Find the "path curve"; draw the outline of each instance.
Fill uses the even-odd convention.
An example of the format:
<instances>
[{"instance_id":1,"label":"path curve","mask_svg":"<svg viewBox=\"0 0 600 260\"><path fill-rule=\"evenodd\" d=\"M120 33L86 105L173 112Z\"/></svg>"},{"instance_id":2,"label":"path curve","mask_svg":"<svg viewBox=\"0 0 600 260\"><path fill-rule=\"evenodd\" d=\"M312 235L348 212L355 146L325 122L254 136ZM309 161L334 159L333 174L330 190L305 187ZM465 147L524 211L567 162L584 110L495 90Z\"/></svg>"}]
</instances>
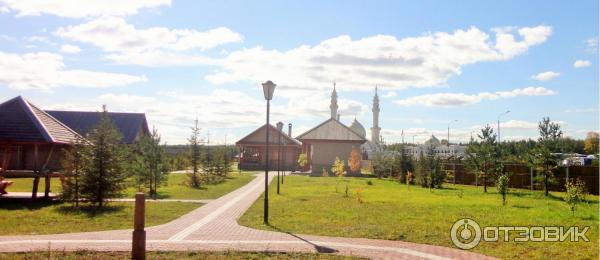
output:
<instances>
[{"instance_id":1,"label":"path curve","mask_svg":"<svg viewBox=\"0 0 600 260\"><path fill-rule=\"evenodd\" d=\"M294 252L324 252L367 257L375 259L493 259L490 257L457 249L399 241L333 237L293 234L253 229L239 225L237 221L243 214L262 194L264 185L264 174L257 174L255 179L244 186L223 196L168 223L147 228L147 250L167 250L171 251L192 250L220 250ZM121 230L77 233L41 235L0 236L0 252L12 252L53 249L62 250L131 251L131 230ZM274 174L270 174L270 182Z\"/></svg>"}]
</instances>

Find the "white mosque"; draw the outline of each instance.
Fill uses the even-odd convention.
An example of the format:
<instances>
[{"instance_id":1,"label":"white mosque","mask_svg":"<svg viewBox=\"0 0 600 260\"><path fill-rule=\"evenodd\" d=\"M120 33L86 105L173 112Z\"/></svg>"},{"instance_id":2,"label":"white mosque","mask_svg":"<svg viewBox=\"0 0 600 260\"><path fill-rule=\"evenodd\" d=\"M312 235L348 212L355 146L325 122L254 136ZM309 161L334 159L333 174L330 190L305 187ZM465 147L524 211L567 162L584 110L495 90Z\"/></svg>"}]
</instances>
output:
<instances>
[{"instance_id":1,"label":"white mosque","mask_svg":"<svg viewBox=\"0 0 600 260\"><path fill-rule=\"evenodd\" d=\"M363 159L367 160L371 160L375 153L383 151L382 142L382 138L380 135L381 128L379 125L379 114L380 110L378 93L377 90L377 85L375 88L375 94L373 98L373 104L372 108L373 118L373 125L371 128L371 138L369 141L366 137L366 130L362 124L355 118L349 127L353 131L360 136L365 139L367 139L367 141L361 145L361 151L363 155ZM331 96L331 102L330 106L331 114L331 118L335 118L339 121L338 107L337 102L337 94L335 82L334 83L334 87Z\"/></svg>"},{"instance_id":2,"label":"white mosque","mask_svg":"<svg viewBox=\"0 0 600 260\"><path fill-rule=\"evenodd\" d=\"M366 131L363 125L355 118L349 127L353 131L368 141L361 145L361 150L364 160L369 160L373 159L374 155L379 152L383 152L383 139L380 135L381 129L379 125L379 115L380 109L377 85L375 88L375 94L373 98L372 110L373 116L373 125L371 128L371 138L369 141L366 137ZM442 144L433 134L426 142L420 145L412 146L405 146L406 153L415 157L416 159L421 153L425 153L428 149L432 148L436 156L445 157L464 157L466 150L466 146L458 144ZM331 118L339 120L337 100L337 92L334 82L334 88L331 95L331 102L330 106L331 114Z\"/></svg>"}]
</instances>

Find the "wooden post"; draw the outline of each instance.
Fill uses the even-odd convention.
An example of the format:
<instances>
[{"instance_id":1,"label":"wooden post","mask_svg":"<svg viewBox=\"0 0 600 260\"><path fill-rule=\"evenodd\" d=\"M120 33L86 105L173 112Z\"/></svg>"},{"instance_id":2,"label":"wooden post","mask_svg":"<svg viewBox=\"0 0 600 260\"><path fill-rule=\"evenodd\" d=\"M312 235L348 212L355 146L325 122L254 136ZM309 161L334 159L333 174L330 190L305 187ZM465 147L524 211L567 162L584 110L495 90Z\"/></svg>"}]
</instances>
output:
<instances>
[{"instance_id":1,"label":"wooden post","mask_svg":"<svg viewBox=\"0 0 600 260\"><path fill-rule=\"evenodd\" d=\"M39 176L35 176L33 181L32 198L35 199L37 198L37 196L39 181L40 177Z\"/></svg>"},{"instance_id":2,"label":"wooden post","mask_svg":"<svg viewBox=\"0 0 600 260\"><path fill-rule=\"evenodd\" d=\"M39 182L40 177L39 176L38 159L39 159L38 154L38 145L36 144L34 144L34 168L33 166L35 177L34 177L32 193L32 198L35 199L37 198L37 194Z\"/></svg>"},{"instance_id":3,"label":"wooden post","mask_svg":"<svg viewBox=\"0 0 600 260\"><path fill-rule=\"evenodd\" d=\"M44 199L49 199L50 186L51 178L49 173L45 174L45 184Z\"/></svg>"},{"instance_id":4,"label":"wooden post","mask_svg":"<svg viewBox=\"0 0 600 260\"><path fill-rule=\"evenodd\" d=\"M134 227L132 239L132 260L145 260L145 250L146 234L144 229L145 221L145 194L141 192L137 192L135 196L135 204L134 223Z\"/></svg>"}]
</instances>

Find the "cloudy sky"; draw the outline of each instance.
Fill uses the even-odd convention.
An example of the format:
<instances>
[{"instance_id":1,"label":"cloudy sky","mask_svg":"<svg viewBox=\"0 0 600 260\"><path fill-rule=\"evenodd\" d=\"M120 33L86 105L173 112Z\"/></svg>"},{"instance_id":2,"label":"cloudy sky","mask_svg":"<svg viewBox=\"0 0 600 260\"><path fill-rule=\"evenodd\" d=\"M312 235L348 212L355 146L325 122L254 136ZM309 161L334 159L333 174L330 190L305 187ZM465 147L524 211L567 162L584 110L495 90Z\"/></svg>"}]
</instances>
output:
<instances>
[{"instance_id":1,"label":"cloudy sky","mask_svg":"<svg viewBox=\"0 0 600 260\"><path fill-rule=\"evenodd\" d=\"M296 135L329 118L329 96L334 80L337 84L342 121L349 124L355 117L368 129L372 124L371 103L375 85L379 86L381 101L380 123L383 137L389 142L400 141L402 131L407 142L420 142L433 133L444 139L451 120L451 140L467 141L471 133L486 124L493 124L506 109L512 112L500 117L502 139L536 138L537 121L546 116L561 123L567 136L583 138L586 132L598 130L598 1L501 1L461 1L460 5L449 1L274 1L86 0L0 0L0 101L21 95L45 109L98 111L104 103L110 111L144 112L169 144L185 143L194 120L198 119L205 135L210 134L211 143L232 143L264 123L265 104L259 84L269 79L278 84L272 106L272 121L292 122Z\"/></svg>"}]
</instances>

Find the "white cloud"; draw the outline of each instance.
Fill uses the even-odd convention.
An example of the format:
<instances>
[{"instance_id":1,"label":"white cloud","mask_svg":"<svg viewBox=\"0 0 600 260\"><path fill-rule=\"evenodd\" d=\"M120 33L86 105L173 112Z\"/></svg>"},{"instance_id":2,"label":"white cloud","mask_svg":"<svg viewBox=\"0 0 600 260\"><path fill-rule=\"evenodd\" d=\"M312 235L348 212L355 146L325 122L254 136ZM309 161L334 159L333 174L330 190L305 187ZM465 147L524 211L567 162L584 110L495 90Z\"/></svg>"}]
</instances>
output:
<instances>
[{"instance_id":1,"label":"white cloud","mask_svg":"<svg viewBox=\"0 0 600 260\"><path fill-rule=\"evenodd\" d=\"M487 92L483 92L476 94L452 93L441 93L422 95L394 101L397 105L412 106L441 107L453 107L470 105L478 103L485 100L494 100L502 98L511 98L519 96L543 96L556 94L556 92L542 87L527 87L525 88L519 88L509 91Z\"/></svg>"},{"instance_id":2,"label":"white cloud","mask_svg":"<svg viewBox=\"0 0 600 260\"><path fill-rule=\"evenodd\" d=\"M250 131L254 128L264 124L265 102L261 95L250 95L244 92L221 89L215 89L211 92L203 94L191 94L186 92L170 91L159 92L154 95L142 95L118 93L107 93L85 101L74 100L69 103L44 105L49 109L98 111L102 104L106 104L109 111L120 112L138 112L147 114L149 123L156 125L163 137L171 143L185 143L189 134L189 128L196 119L204 130L209 127L212 135L220 135L221 137L230 130L244 128ZM325 120L329 115L329 100L323 100L326 95L316 95L316 100L312 100L303 104L297 100L281 103L281 99L271 104L271 121L274 125L276 121L294 122L294 135L298 134L313 127L313 124L303 126L299 119L306 120ZM348 118L355 112L359 114L369 109L356 101L339 98L340 113ZM235 140L233 134L227 138L231 144ZM239 135L243 136L250 132L240 132Z\"/></svg>"},{"instance_id":3,"label":"white cloud","mask_svg":"<svg viewBox=\"0 0 600 260\"><path fill-rule=\"evenodd\" d=\"M502 129L537 129L538 127L538 123L519 120L508 120L510 121L501 122L501 124L500 124Z\"/></svg>"},{"instance_id":4,"label":"white cloud","mask_svg":"<svg viewBox=\"0 0 600 260\"><path fill-rule=\"evenodd\" d=\"M9 8L17 12L17 16L38 16L42 14L48 14L62 17L75 18L80 18L102 16L123 16L137 14L140 9L149 8L154 8L165 5L170 6L172 0L133 0L117 1L95 0L86 0L86 1L72 0L0 0L0 3L5 4L5 8Z\"/></svg>"},{"instance_id":5,"label":"white cloud","mask_svg":"<svg viewBox=\"0 0 600 260\"><path fill-rule=\"evenodd\" d=\"M0 34L0 39L7 41L16 41L16 38L5 34Z\"/></svg>"},{"instance_id":6,"label":"white cloud","mask_svg":"<svg viewBox=\"0 0 600 260\"><path fill-rule=\"evenodd\" d=\"M43 52L20 54L16 54L0 52L0 83L15 89L38 89L47 90L53 88L64 86L85 87L103 87L122 86L147 80L145 76L137 76L125 74L90 71L86 70L71 70L65 69L62 56L51 53Z\"/></svg>"},{"instance_id":7,"label":"white cloud","mask_svg":"<svg viewBox=\"0 0 600 260\"><path fill-rule=\"evenodd\" d=\"M389 91L381 97L386 98L392 98L397 96L397 93L394 91Z\"/></svg>"},{"instance_id":8,"label":"white cloud","mask_svg":"<svg viewBox=\"0 0 600 260\"><path fill-rule=\"evenodd\" d=\"M56 45L56 43L48 39L47 37L43 36L31 36L26 38L26 40L29 42L35 42L42 43L47 45L54 46Z\"/></svg>"},{"instance_id":9,"label":"white cloud","mask_svg":"<svg viewBox=\"0 0 600 260\"><path fill-rule=\"evenodd\" d=\"M6 13L10 12L10 9L8 7L4 6L0 6L0 14Z\"/></svg>"},{"instance_id":10,"label":"white cloud","mask_svg":"<svg viewBox=\"0 0 600 260\"><path fill-rule=\"evenodd\" d=\"M164 27L153 27L140 29L126 22L123 18L111 17L103 17L74 26L61 27L56 30L55 34L63 38L93 45L110 54L105 57L120 64L131 64L151 66L206 64L211 64L211 59L196 55L184 55L176 52L197 50L204 51L224 44L241 42L243 36L224 27L220 27L205 31L200 31L188 29L171 29Z\"/></svg>"},{"instance_id":11,"label":"white cloud","mask_svg":"<svg viewBox=\"0 0 600 260\"><path fill-rule=\"evenodd\" d=\"M79 47L75 45L65 44L61 46L60 51L64 53L74 54L78 53L82 51L80 47Z\"/></svg>"},{"instance_id":12,"label":"white cloud","mask_svg":"<svg viewBox=\"0 0 600 260\"><path fill-rule=\"evenodd\" d=\"M547 72L542 72L536 75L533 75L532 78L539 81L547 81L559 76L561 74L556 72L550 71L545 71Z\"/></svg>"},{"instance_id":13,"label":"white cloud","mask_svg":"<svg viewBox=\"0 0 600 260\"><path fill-rule=\"evenodd\" d=\"M586 52L591 53L596 53L598 49L598 44L599 40L597 36L596 37L592 37L585 40L584 42L586 46Z\"/></svg>"},{"instance_id":14,"label":"white cloud","mask_svg":"<svg viewBox=\"0 0 600 260\"><path fill-rule=\"evenodd\" d=\"M490 35L474 27L464 30L458 30L451 33L441 32L431 33L420 36L399 39L388 35L377 35L355 40L346 35L325 40L314 46L303 45L296 48L284 51L266 49L260 46L231 52L217 63L218 70L204 77L210 82L216 84L244 81L258 83L271 79L283 88L310 89L327 89L328 85L322 83L337 80L340 86L350 90L371 90L371 86L379 84L388 89L398 89L410 87L428 87L443 84L452 76L460 74L462 66L480 62L506 60L525 52L532 46L542 43L550 36L552 29L546 26L520 28L515 32L523 39L515 41L514 32L495 30L495 43L491 39Z\"/></svg>"},{"instance_id":15,"label":"white cloud","mask_svg":"<svg viewBox=\"0 0 600 260\"><path fill-rule=\"evenodd\" d=\"M591 62L587 60L576 60L573 65L574 68L581 68L591 66Z\"/></svg>"}]
</instances>

